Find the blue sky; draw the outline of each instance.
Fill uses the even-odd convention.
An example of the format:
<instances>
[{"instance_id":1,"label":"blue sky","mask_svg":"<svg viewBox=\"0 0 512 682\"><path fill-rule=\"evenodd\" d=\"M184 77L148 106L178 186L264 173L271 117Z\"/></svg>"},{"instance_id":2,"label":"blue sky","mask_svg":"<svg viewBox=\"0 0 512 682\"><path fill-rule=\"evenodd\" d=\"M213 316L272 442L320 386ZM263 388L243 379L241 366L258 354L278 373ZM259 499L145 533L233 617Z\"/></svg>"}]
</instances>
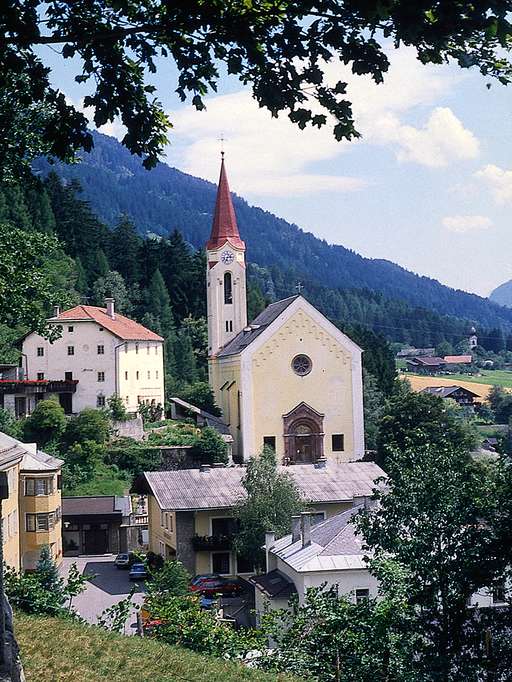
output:
<instances>
[{"instance_id":1,"label":"blue sky","mask_svg":"<svg viewBox=\"0 0 512 682\"><path fill-rule=\"evenodd\" d=\"M207 98L207 112L197 112L174 95L175 72L171 64L162 62L154 82L174 125L165 161L182 170L216 182L218 174L221 133L226 137L225 148L231 189L252 202L333 243L339 243L368 257L389 259L420 274L434 277L451 286L486 295L496 286L512 277L512 235L509 217L512 204L512 89L493 83L491 89L476 71L463 71L453 66L421 66L410 49L390 52L391 68L384 85L377 86L364 78L353 76L337 63L326 66L329 79L347 79L362 140L351 143L337 143L328 129L300 131L283 116L276 120L256 105L249 92L235 79L222 77L218 91ZM53 81L78 105L88 89L74 83L72 65L52 53L43 57L54 67ZM101 130L122 138L122 127L116 121Z\"/></svg>"}]
</instances>

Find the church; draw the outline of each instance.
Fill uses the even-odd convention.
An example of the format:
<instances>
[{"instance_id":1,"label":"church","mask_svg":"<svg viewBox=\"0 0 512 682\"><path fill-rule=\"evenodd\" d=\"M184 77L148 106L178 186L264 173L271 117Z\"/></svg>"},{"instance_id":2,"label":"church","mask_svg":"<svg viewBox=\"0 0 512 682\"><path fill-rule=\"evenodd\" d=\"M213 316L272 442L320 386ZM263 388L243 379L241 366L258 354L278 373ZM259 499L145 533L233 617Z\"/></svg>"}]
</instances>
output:
<instances>
[{"instance_id":1,"label":"church","mask_svg":"<svg viewBox=\"0 0 512 682\"><path fill-rule=\"evenodd\" d=\"M246 248L238 229L223 157L211 234L206 246L207 258L207 303L209 359L209 379L217 403L233 438L233 454L235 461L241 462L259 454L266 444L275 449L279 464L297 464L314 463L324 458L337 463L360 459L364 453L364 434L362 380L362 349L334 325L300 294L272 303L251 322L247 321L246 276Z\"/></svg>"}]
</instances>

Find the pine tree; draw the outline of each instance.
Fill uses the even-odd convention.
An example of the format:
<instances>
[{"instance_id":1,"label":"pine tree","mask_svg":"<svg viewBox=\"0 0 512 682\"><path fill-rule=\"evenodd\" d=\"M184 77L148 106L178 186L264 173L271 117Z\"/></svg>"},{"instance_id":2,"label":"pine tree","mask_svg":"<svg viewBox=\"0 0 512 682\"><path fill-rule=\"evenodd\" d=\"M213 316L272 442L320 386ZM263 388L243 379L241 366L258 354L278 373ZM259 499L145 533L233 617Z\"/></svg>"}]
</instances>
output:
<instances>
[{"instance_id":1,"label":"pine tree","mask_svg":"<svg viewBox=\"0 0 512 682\"><path fill-rule=\"evenodd\" d=\"M128 284L138 282L140 278L139 255L142 241L133 223L126 214L122 214L111 235L110 262L113 269L120 273Z\"/></svg>"},{"instance_id":2,"label":"pine tree","mask_svg":"<svg viewBox=\"0 0 512 682\"><path fill-rule=\"evenodd\" d=\"M190 336L181 329L177 336L174 352L176 363L176 374L178 379L187 383L192 383L197 380L197 368L196 361Z\"/></svg>"},{"instance_id":3,"label":"pine tree","mask_svg":"<svg viewBox=\"0 0 512 682\"><path fill-rule=\"evenodd\" d=\"M93 294L93 301L95 305L104 306L105 297L111 297L115 299L116 308L121 314L131 315L133 308L125 281L121 274L115 271L109 271L105 277L98 278L94 283L92 288Z\"/></svg>"},{"instance_id":4,"label":"pine tree","mask_svg":"<svg viewBox=\"0 0 512 682\"><path fill-rule=\"evenodd\" d=\"M160 270L157 269L153 274L147 294L147 304L146 308L148 313L158 320L162 335L166 337L172 334L174 330L174 322L169 294L162 276Z\"/></svg>"},{"instance_id":5,"label":"pine tree","mask_svg":"<svg viewBox=\"0 0 512 682\"><path fill-rule=\"evenodd\" d=\"M41 549L39 559L36 566L36 573L43 588L54 594L61 592L63 587L63 582L59 575L56 563L52 556L50 548L48 545L44 545Z\"/></svg>"}]
</instances>

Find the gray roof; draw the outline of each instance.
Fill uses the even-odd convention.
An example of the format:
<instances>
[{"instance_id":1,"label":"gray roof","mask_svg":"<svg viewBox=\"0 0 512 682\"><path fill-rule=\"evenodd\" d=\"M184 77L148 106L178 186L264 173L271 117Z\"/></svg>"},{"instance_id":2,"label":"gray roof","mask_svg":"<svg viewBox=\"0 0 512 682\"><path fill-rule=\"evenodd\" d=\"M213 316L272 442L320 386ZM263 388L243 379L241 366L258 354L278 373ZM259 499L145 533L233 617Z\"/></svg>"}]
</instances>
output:
<instances>
[{"instance_id":1,"label":"gray roof","mask_svg":"<svg viewBox=\"0 0 512 682\"><path fill-rule=\"evenodd\" d=\"M244 467L227 467L222 468L211 468L207 471L192 469L172 471L146 472L135 481L133 488L134 492L154 494L161 509L178 510L224 509L233 507L245 494L241 482L245 471ZM371 496L375 479L384 476L384 472L374 462L358 462L348 463L328 463L322 468L311 464L277 467L290 475L302 492L307 501L313 503L332 503L352 501L356 497Z\"/></svg>"},{"instance_id":2,"label":"gray roof","mask_svg":"<svg viewBox=\"0 0 512 682\"><path fill-rule=\"evenodd\" d=\"M455 385L451 386L432 386L424 388L421 392L430 394L438 396L444 398L450 397L454 393L461 390L475 397L479 397L477 394L464 387Z\"/></svg>"},{"instance_id":3,"label":"gray roof","mask_svg":"<svg viewBox=\"0 0 512 682\"><path fill-rule=\"evenodd\" d=\"M362 509L364 505L358 505L348 510L336 515L321 523L313 526L311 530L311 543L303 548L301 538L293 543L291 534L276 541L269 550L296 571L301 572L343 570L366 568L364 558L367 552L363 551L363 539L356 531L353 521L356 514Z\"/></svg>"},{"instance_id":4,"label":"gray roof","mask_svg":"<svg viewBox=\"0 0 512 682\"><path fill-rule=\"evenodd\" d=\"M219 357L227 356L239 353L254 341L271 323L275 321L288 306L300 296L296 295L275 302L266 307L248 326L246 331L243 330L229 342L225 346L217 355Z\"/></svg>"},{"instance_id":5,"label":"gray roof","mask_svg":"<svg viewBox=\"0 0 512 682\"><path fill-rule=\"evenodd\" d=\"M79 496L75 497L62 497L62 512L63 516L95 515L107 515L128 516L131 512L131 502L129 496Z\"/></svg>"},{"instance_id":6,"label":"gray roof","mask_svg":"<svg viewBox=\"0 0 512 682\"><path fill-rule=\"evenodd\" d=\"M201 416L205 421L206 425L216 430L220 435L230 435L229 426L220 418L184 400L177 397L171 397L169 402L175 403L183 408Z\"/></svg>"},{"instance_id":7,"label":"gray roof","mask_svg":"<svg viewBox=\"0 0 512 682\"><path fill-rule=\"evenodd\" d=\"M54 471L60 469L64 461L54 457L40 450L36 450L36 445L32 443L24 443L4 433L0 433L0 469L9 466L17 461L21 461L21 471Z\"/></svg>"},{"instance_id":8,"label":"gray roof","mask_svg":"<svg viewBox=\"0 0 512 682\"><path fill-rule=\"evenodd\" d=\"M250 577L249 581L260 589L265 594L271 598L288 599L296 592L296 586L287 577L278 570L274 570L267 573Z\"/></svg>"}]
</instances>

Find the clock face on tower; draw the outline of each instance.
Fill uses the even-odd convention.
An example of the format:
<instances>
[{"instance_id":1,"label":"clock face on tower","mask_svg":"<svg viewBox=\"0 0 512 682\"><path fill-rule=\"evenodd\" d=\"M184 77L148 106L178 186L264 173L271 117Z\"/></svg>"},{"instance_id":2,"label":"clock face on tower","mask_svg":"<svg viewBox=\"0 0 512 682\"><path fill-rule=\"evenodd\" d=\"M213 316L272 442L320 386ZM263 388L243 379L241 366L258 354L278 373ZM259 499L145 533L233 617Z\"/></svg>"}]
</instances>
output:
<instances>
[{"instance_id":1,"label":"clock face on tower","mask_svg":"<svg viewBox=\"0 0 512 682\"><path fill-rule=\"evenodd\" d=\"M234 260L234 254L229 251L223 251L221 255L221 259L224 264L231 264Z\"/></svg>"}]
</instances>

